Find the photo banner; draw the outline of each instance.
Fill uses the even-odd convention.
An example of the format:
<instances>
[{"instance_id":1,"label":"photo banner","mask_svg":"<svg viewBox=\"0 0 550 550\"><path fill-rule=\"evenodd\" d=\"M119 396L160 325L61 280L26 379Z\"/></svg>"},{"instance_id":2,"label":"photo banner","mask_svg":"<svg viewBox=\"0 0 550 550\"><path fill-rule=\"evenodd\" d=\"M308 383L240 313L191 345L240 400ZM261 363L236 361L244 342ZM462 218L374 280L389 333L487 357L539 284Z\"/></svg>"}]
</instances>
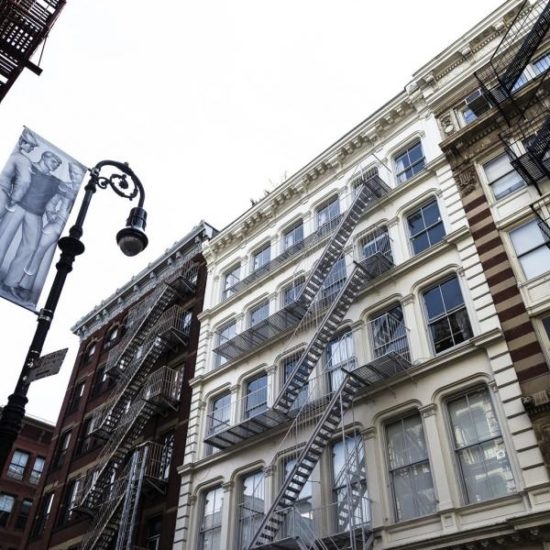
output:
<instances>
[{"instance_id":1,"label":"photo banner","mask_svg":"<svg viewBox=\"0 0 550 550\"><path fill-rule=\"evenodd\" d=\"M86 172L86 167L28 128L24 128L6 164L0 173L0 296L34 312L56 250L56 245L65 226Z\"/></svg>"}]
</instances>

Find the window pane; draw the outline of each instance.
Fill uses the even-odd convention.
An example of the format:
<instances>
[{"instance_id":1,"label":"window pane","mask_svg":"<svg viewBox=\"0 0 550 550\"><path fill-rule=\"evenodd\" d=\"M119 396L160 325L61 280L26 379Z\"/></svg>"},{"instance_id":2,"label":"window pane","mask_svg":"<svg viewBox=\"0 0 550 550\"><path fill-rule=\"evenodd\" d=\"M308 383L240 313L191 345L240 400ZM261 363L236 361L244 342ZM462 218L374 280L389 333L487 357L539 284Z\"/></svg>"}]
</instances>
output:
<instances>
[{"instance_id":1,"label":"window pane","mask_svg":"<svg viewBox=\"0 0 550 550\"><path fill-rule=\"evenodd\" d=\"M536 76L546 71L550 68L550 53L546 53L541 57L534 61L533 66L534 71Z\"/></svg>"},{"instance_id":2,"label":"window pane","mask_svg":"<svg viewBox=\"0 0 550 550\"><path fill-rule=\"evenodd\" d=\"M450 311L464 304L458 280L455 276L440 285L443 300L446 311Z\"/></svg>"},{"instance_id":3,"label":"window pane","mask_svg":"<svg viewBox=\"0 0 550 550\"><path fill-rule=\"evenodd\" d=\"M392 477L393 481L397 518L400 521L432 513L436 511L436 504L430 467L428 463L422 463L395 471Z\"/></svg>"},{"instance_id":4,"label":"window pane","mask_svg":"<svg viewBox=\"0 0 550 550\"><path fill-rule=\"evenodd\" d=\"M297 243L302 241L304 236L303 222L300 220L296 225L289 229L284 233L283 242L284 248L285 250L289 248Z\"/></svg>"},{"instance_id":5,"label":"window pane","mask_svg":"<svg viewBox=\"0 0 550 550\"><path fill-rule=\"evenodd\" d=\"M251 327L257 324L266 319L269 315L269 303L270 302L266 301L257 306L250 311L250 325Z\"/></svg>"},{"instance_id":6,"label":"window pane","mask_svg":"<svg viewBox=\"0 0 550 550\"><path fill-rule=\"evenodd\" d=\"M424 293L424 298L429 319L436 318L445 312L445 309L441 293L439 286L437 286Z\"/></svg>"},{"instance_id":7,"label":"window pane","mask_svg":"<svg viewBox=\"0 0 550 550\"><path fill-rule=\"evenodd\" d=\"M428 248L429 248L430 244L429 237L427 232L423 232L418 235L412 238L412 242L413 248L414 253L417 254Z\"/></svg>"},{"instance_id":8,"label":"window pane","mask_svg":"<svg viewBox=\"0 0 550 550\"><path fill-rule=\"evenodd\" d=\"M544 237L538 226L536 221L532 221L510 232L510 236L515 250L518 255L519 256L545 243Z\"/></svg>"},{"instance_id":9,"label":"window pane","mask_svg":"<svg viewBox=\"0 0 550 550\"><path fill-rule=\"evenodd\" d=\"M525 186L525 183L521 177L514 171L513 171L496 180L492 183L493 193L494 191L495 198L499 199Z\"/></svg>"},{"instance_id":10,"label":"window pane","mask_svg":"<svg viewBox=\"0 0 550 550\"><path fill-rule=\"evenodd\" d=\"M526 277L530 279L547 272L550 268L550 250L545 244L543 246L526 254L521 257L521 264Z\"/></svg>"},{"instance_id":11,"label":"window pane","mask_svg":"<svg viewBox=\"0 0 550 550\"><path fill-rule=\"evenodd\" d=\"M267 376L265 375L252 380L247 383L247 389L245 409L244 414L245 418L248 418L264 411L267 407Z\"/></svg>"}]
</instances>

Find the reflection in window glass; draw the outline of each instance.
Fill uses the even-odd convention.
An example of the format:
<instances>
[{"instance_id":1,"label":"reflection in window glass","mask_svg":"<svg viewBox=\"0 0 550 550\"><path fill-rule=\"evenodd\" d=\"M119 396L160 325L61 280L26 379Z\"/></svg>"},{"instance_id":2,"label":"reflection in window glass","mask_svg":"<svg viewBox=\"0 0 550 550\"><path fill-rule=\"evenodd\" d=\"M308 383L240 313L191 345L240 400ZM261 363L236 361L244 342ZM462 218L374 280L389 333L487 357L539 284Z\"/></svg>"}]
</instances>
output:
<instances>
[{"instance_id":1,"label":"reflection in window glass","mask_svg":"<svg viewBox=\"0 0 550 550\"><path fill-rule=\"evenodd\" d=\"M303 241L304 235L304 229L302 220L300 220L285 231L283 235L283 249L286 250Z\"/></svg>"},{"instance_id":2,"label":"reflection in window glass","mask_svg":"<svg viewBox=\"0 0 550 550\"><path fill-rule=\"evenodd\" d=\"M243 550L248 549L254 535L259 527L263 517L265 497L264 494L264 475L262 471L258 471L245 477L242 482L242 487L241 500L239 506L239 517L240 523L239 527L240 541L239 548Z\"/></svg>"},{"instance_id":3,"label":"reflection in window glass","mask_svg":"<svg viewBox=\"0 0 550 550\"><path fill-rule=\"evenodd\" d=\"M539 226L537 221L534 220L509 233L518 259L525 275L527 279L533 278L550 270L550 253L549 242Z\"/></svg>"},{"instance_id":4,"label":"reflection in window glass","mask_svg":"<svg viewBox=\"0 0 550 550\"><path fill-rule=\"evenodd\" d=\"M439 211L437 201L433 200L407 216L407 221L409 230L410 238L414 253L417 254L441 241L445 235L445 229Z\"/></svg>"},{"instance_id":5,"label":"reflection in window glass","mask_svg":"<svg viewBox=\"0 0 550 550\"><path fill-rule=\"evenodd\" d=\"M425 158L423 154L421 142L419 140L401 153L395 156L394 160L396 176L398 183L403 183L413 177L424 169L425 163Z\"/></svg>"},{"instance_id":6,"label":"reflection in window glass","mask_svg":"<svg viewBox=\"0 0 550 550\"><path fill-rule=\"evenodd\" d=\"M518 173L514 170L506 153L504 153L484 164L483 167L488 181L493 191L495 198L499 199L525 186L525 183Z\"/></svg>"},{"instance_id":7,"label":"reflection in window glass","mask_svg":"<svg viewBox=\"0 0 550 550\"><path fill-rule=\"evenodd\" d=\"M424 432L420 415L415 415L402 419L387 426L387 441L390 472L396 516L399 521L433 513L436 509L436 501Z\"/></svg>"},{"instance_id":8,"label":"reflection in window glass","mask_svg":"<svg viewBox=\"0 0 550 550\"><path fill-rule=\"evenodd\" d=\"M222 487L218 487L209 491L204 495L202 519L199 538L199 550L222 550L226 544L222 544L220 539L222 518L223 498L223 491Z\"/></svg>"},{"instance_id":9,"label":"reflection in window glass","mask_svg":"<svg viewBox=\"0 0 550 550\"><path fill-rule=\"evenodd\" d=\"M479 502L504 496L515 492L515 484L500 430L488 391L486 389L473 391L449 402L448 407L450 417L456 456L461 471L467 502L471 503Z\"/></svg>"}]
</instances>

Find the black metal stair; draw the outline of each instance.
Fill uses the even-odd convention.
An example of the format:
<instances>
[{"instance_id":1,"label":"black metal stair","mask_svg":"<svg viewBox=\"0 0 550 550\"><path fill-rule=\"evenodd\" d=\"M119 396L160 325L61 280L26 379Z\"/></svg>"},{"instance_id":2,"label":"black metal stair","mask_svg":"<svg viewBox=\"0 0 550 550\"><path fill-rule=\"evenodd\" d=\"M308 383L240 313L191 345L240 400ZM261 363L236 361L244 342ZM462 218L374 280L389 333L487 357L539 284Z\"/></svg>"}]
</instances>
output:
<instances>
[{"instance_id":1,"label":"black metal stair","mask_svg":"<svg viewBox=\"0 0 550 550\"><path fill-rule=\"evenodd\" d=\"M505 71L500 79L501 84L507 94L511 94L514 86L544 38L550 26L550 2L548 2L535 22L527 35L523 40L513 59L509 62Z\"/></svg>"},{"instance_id":2,"label":"black metal stair","mask_svg":"<svg viewBox=\"0 0 550 550\"><path fill-rule=\"evenodd\" d=\"M275 539L277 533L283 524L290 507L294 504L316 465L323 452L332 439L342 419L343 414L348 410L357 391L365 384L354 376L347 374L338 389L333 395L324 413L319 420L313 432L301 452L294 467L285 480L271 507L262 522L249 547L255 548L271 542Z\"/></svg>"}]
</instances>

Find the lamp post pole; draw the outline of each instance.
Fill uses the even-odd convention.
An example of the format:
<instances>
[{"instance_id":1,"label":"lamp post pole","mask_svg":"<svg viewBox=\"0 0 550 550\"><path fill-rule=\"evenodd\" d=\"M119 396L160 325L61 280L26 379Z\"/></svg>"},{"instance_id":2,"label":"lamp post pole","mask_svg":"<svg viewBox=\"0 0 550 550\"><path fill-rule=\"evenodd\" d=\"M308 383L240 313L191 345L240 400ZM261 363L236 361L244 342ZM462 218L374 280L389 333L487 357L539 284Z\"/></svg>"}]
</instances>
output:
<instances>
[{"instance_id":1,"label":"lamp post pole","mask_svg":"<svg viewBox=\"0 0 550 550\"><path fill-rule=\"evenodd\" d=\"M104 189L110 186L118 195L130 200L139 195L138 206L131 209L126 227L117 233L117 241L124 254L131 256L136 255L147 246L148 241L144 231L146 223L146 213L143 207L145 195L141 182L130 167L125 163L109 160L99 162L91 171L91 176L85 187L85 194L75 223L69 231L69 235L60 239L58 245L61 250L60 258L56 266L56 274L44 306L39 312L36 329L28 351L14 391L8 398L8 403L3 409L0 421L0 474L2 473L12 447L21 429L25 413L25 407L28 401L27 394L31 381L29 377L33 367L39 358L55 312L67 276L72 270L75 258L83 253L85 248L82 242L83 226L91 200L98 187ZM100 176L100 170L105 167L115 168L123 174L115 173L108 178Z\"/></svg>"}]
</instances>

